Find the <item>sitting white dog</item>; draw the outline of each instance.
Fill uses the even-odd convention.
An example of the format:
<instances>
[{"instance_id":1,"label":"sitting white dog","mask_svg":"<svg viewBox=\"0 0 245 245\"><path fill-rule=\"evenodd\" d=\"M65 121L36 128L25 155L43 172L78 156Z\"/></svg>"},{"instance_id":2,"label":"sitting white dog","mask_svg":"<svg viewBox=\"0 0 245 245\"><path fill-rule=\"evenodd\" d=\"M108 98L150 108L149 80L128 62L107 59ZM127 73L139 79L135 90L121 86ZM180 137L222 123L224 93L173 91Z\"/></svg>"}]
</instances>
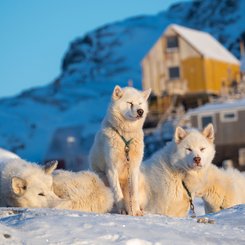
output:
<instances>
[{"instance_id":1,"label":"sitting white dog","mask_svg":"<svg viewBox=\"0 0 245 245\"><path fill-rule=\"evenodd\" d=\"M116 206L119 213L128 213L129 215L138 216L143 215L143 213L139 206L138 193L138 187L139 169L143 156L144 147L143 134L143 126L148 110L147 100L150 94L151 90L139 91L131 87L122 88L118 86L115 86L112 96L111 104L109 105L107 113L104 119L100 130L96 135L93 145L90 152L90 166L93 171L99 175L104 182L110 186L113 192Z\"/></svg>"}]
</instances>

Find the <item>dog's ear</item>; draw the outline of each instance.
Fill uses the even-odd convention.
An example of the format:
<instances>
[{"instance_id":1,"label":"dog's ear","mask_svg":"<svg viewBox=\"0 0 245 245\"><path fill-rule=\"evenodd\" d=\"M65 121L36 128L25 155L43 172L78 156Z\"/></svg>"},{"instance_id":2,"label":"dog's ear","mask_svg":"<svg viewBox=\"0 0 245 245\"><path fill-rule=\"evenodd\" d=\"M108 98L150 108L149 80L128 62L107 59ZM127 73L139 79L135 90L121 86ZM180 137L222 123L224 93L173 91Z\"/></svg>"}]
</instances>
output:
<instances>
[{"instance_id":1,"label":"dog's ear","mask_svg":"<svg viewBox=\"0 0 245 245\"><path fill-rule=\"evenodd\" d=\"M45 166L44 167L44 172L47 174L52 174L53 171L57 168L58 162L57 160L55 160L47 162Z\"/></svg>"},{"instance_id":2,"label":"dog's ear","mask_svg":"<svg viewBox=\"0 0 245 245\"><path fill-rule=\"evenodd\" d=\"M203 130L202 134L211 142L215 141L214 140L214 130L213 123L212 125L211 123L207 125Z\"/></svg>"},{"instance_id":3,"label":"dog's ear","mask_svg":"<svg viewBox=\"0 0 245 245\"><path fill-rule=\"evenodd\" d=\"M13 178L12 176L11 183L12 189L15 194L19 196L22 196L25 192L27 188L27 184L26 180L23 179L19 177L14 176Z\"/></svg>"},{"instance_id":4,"label":"dog's ear","mask_svg":"<svg viewBox=\"0 0 245 245\"><path fill-rule=\"evenodd\" d=\"M121 87L117 85L116 85L113 92L112 96L113 100L117 100L120 99L123 95L123 91Z\"/></svg>"},{"instance_id":5,"label":"dog's ear","mask_svg":"<svg viewBox=\"0 0 245 245\"><path fill-rule=\"evenodd\" d=\"M179 127L177 127L175 131L175 141L177 144L181 142L181 140L182 140L186 137L187 133L183 128Z\"/></svg>"},{"instance_id":6,"label":"dog's ear","mask_svg":"<svg viewBox=\"0 0 245 245\"><path fill-rule=\"evenodd\" d=\"M143 94L144 99L147 100L149 97L151 93L151 88L148 89L142 92Z\"/></svg>"}]
</instances>

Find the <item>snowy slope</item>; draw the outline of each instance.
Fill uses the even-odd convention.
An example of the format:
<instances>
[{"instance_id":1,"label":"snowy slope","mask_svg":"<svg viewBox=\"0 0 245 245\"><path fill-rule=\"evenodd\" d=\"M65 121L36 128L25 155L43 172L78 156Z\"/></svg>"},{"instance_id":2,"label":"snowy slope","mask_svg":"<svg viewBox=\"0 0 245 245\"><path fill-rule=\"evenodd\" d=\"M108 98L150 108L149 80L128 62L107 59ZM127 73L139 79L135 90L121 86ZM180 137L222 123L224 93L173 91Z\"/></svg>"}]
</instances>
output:
<instances>
[{"instance_id":1,"label":"snowy slope","mask_svg":"<svg viewBox=\"0 0 245 245\"><path fill-rule=\"evenodd\" d=\"M240 205L208 216L215 220L215 224L201 224L196 222L196 219L188 218L171 218L164 216L149 214L143 217L132 217L123 215L111 214L102 215L90 213L85 213L74 211L47 209L17 209L5 208L0 208L0 228L1 244L100 244L125 244L129 245L150 244L229 244L245 244L245 221L244 217L245 213L245 205Z\"/></svg>"},{"instance_id":2,"label":"snowy slope","mask_svg":"<svg viewBox=\"0 0 245 245\"><path fill-rule=\"evenodd\" d=\"M230 48L234 55L238 56L238 45L237 40L245 31L244 19L245 1L239 0L207 0L199 2L184 2L173 6L169 9L154 16L141 16L103 26L72 42L62 62L62 71L53 82L46 86L28 90L15 97L0 100L0 147L8 149L29 160L42 162L46 157L54 132L60 128L81 126L82 130L80 139L81 147L85 147L85 151L88 151L94 136L106 111L107 104L109 103L111 91L116 84L126 86L129 79L133 80L134 86L141 88L141 73L140 62L142 58L170 23L175 23L207 31L219 39L226 47Z\"/></svg>"}]
</instances>

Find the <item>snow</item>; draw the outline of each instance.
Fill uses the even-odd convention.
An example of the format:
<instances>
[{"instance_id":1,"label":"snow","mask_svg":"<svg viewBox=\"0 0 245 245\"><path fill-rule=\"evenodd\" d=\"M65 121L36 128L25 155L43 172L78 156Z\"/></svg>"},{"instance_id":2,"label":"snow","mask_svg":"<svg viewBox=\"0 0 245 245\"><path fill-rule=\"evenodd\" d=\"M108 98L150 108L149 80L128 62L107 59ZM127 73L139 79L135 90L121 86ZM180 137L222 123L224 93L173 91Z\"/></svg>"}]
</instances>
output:
<instances>
[{"instance_id":1,"label":"snow","mask_svg":"<svg viewBox=\"0 0 245 245\"><path fill-rule=\"evenodd\" d=\"M245 205L240 205L220 212L208 215L208 217L215 220L215 224L203 224L197 223L196 219L190 218L172 218L159 215L147 214L142 217L134 217L116 214L103 214L87 213L75 211L48 209L37 209L3 208L0 209L0 228L1 244L57 244L61 245L66 244L135 244L199 244L245 244L245 219L243 218L245 214Z\"/></svg>"},{"instance_id":2,"label":"snow","mask_svg":"<svg viewBox=\"0 0 245 245\"><path fill-rule=\"evenodd\" d=\"M226 61L233 64L240 64L239 60L226 49L214 38L209 34L204 32L195 30L178 25L174 24L176 25L171 25L166 29L171 28L173 29L189 43L199 52L205 57L215 59L215 60Z\"/></svg>"},{"instance_id":3,"label":"snow","mask_svg":"<svg viewBox=\"0 0 245 245\"><path fill-rule=\"evenodd\" d=\"M0 148L0 160L10 159L15 158L19 158L19 156L13 153L2 148Z\"/></svg>"},{"instance_id":4,"label":"snow","mask_svg":"<svg viewBox=\"0 0 245 245\"><path fill-rule=\"evenodd\" d=\"M103 214L89 213L76 211L56 209L5 208L1 206L0 211L0 244L57 244L61 245L76 244L116 244L139 245L162 244L219 244L245 244L245 219L243 218L245 214L245 205L240 205L211 214L204 216L204 210L202 200L198 198L194 200L195 211L199 218L206 217L215 221L214 224L207 224L197 223L197 218L185 217L187 218L172 218L165 216L146 213L143 217L135 217L111 213ZM10 152L0 148L0 159L19 157Z\"/></svg>"},{"instance_id":5,"label":"snow","mask_svg":"<svg viewBox=\"0 0 245 245\"><path fill-rule=\"evenodd\" d=\"M187 112L186 116L196 115L200 113L215 112L225 111L234 110L244 110L245 108L245 99L243 98L244 99L234 100L229 100L225 102L211 103L206 104L195 109L192 109Z\"/></svg>"}]
</instances>

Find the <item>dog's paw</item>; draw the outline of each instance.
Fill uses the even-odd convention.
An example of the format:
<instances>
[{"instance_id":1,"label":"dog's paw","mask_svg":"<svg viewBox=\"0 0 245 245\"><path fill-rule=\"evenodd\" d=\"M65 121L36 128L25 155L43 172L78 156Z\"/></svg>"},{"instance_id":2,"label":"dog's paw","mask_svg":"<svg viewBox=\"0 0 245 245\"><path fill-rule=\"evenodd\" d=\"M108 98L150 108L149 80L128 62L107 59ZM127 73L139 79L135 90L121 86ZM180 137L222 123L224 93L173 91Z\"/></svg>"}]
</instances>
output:
<instances>
[{"instance_id":1,"label":"dog's paw","mask_svg":"<svg viewBox=\"0 0 245 245\"><path fill-rule=\"evenodd\" d=\"M141 210L138 210L134 212L133 211L133 216L143 216L144 214L143 210L139 209Z\"/></svg>"},{"instance_id":2,"label":"dog's paw","mask_svg":"<svg viewBox=\"0 0 245 245\"><path fill-rule=\"evenodd\" d=\"M123 201L119 201L116 205L118 213L121 214L127 215L128 213L124 205Z\"/></svg>"},{"instance_id":3,"label":"dog's paw","mask_svg":"<svg viewBox=\"0 0 245 245\"><path fill-rule=\"evenodd\" d=\"M118 208L118 213L123 215L127 215L129 213L125 210L127 209L121 208L119 210Z\"/></svg>"}]
</instances>

